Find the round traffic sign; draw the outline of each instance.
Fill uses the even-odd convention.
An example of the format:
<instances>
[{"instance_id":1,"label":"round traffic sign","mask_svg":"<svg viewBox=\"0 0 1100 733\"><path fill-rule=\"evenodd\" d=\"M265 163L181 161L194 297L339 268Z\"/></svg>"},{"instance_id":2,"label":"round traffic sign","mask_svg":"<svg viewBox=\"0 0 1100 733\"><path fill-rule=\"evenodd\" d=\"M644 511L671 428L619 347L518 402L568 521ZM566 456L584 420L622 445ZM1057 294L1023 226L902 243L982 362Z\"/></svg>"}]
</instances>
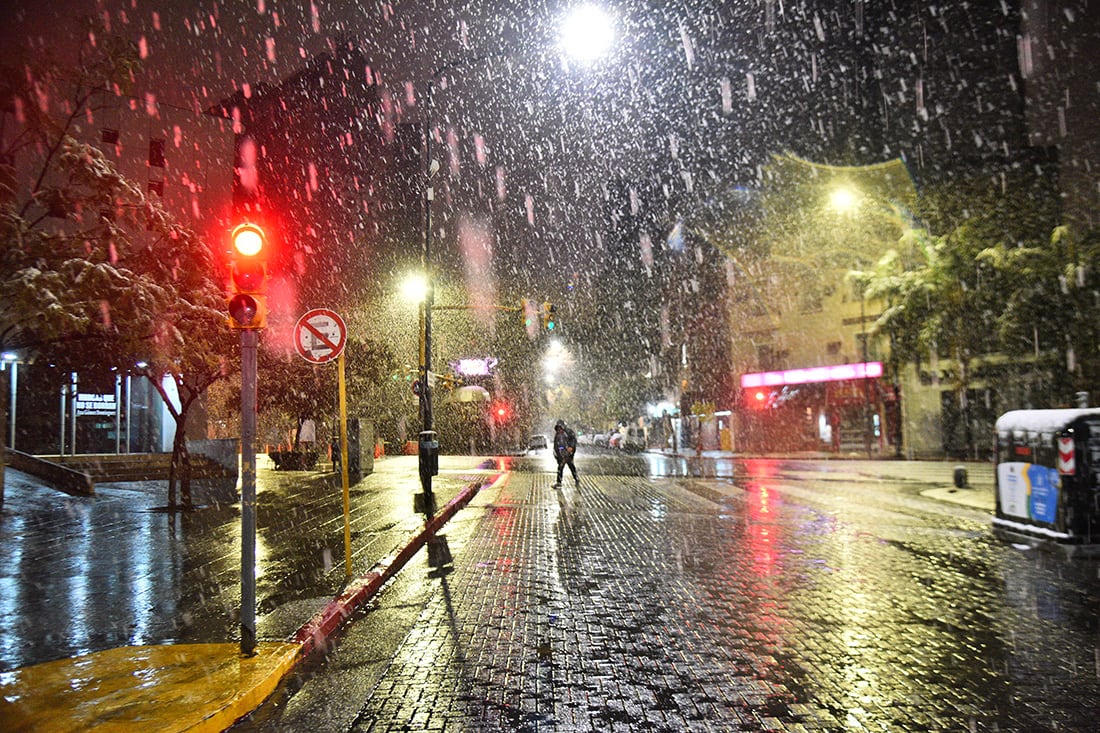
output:
<instances>
[{"instance_id":1,"label":"round traffic sign","mask_svg":"<svg viewBox=\"0 0 1100 733\"><path fill-rule=\"evenodd\" d=\"M334 312L326 309L313 309L304 314L297 322L294 329L294 343L298 354L311 363L325 363L338 357L343 350L346 343L346 326L341 317Z\"/></svg>"}]
</instances>

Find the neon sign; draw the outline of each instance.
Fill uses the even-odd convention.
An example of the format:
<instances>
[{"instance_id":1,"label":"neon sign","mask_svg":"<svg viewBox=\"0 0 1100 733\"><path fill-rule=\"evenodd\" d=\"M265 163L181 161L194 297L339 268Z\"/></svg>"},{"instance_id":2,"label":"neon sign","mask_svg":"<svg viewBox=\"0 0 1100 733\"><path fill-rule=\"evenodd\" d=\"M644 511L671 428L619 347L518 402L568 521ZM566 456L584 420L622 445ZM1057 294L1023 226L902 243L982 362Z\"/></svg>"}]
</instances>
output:
<instances>
[{"instance_id":1,"label":"neon sign","mask_svg":"<svg viewBox=\"0 0 1100 733\"><path fill-rule=\"evenodd\" d=\"M741 388L766 387L850 380L880 378L883 374L883 366L881 362L865 362L848 364L743 374L740 379Z\"/></svg>"},{"instance_id":2,"label":"neon sign","mask_svg":"<svg viewBox=\"0 0 1100 733\"><path fill-rule=\"evenodd\" d=\"M466 358L450 362L450 365L455 372L464 376L488 376L492 374L494 369L498 362L497 358L489 357L484 358Z\"/></svg>"}]
</instances>

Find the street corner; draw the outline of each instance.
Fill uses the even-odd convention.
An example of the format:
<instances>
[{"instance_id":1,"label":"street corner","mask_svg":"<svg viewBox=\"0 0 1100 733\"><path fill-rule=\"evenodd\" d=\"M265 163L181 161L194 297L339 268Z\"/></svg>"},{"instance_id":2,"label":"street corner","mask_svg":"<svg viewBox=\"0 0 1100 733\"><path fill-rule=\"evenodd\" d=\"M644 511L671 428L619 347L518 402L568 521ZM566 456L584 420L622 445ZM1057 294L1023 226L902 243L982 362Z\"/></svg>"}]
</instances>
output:
<instances>
[{"instance_id":1,"label":"street corner","mask_svg":"<svg viewBox=\"0 0 1100 733\"><path fill-rule=\"evenodd\" d=\"M995 498L990 487L981 486L970 488L939 487L924 490L920 492L923 497L961 505L976 509L986 510L992 513L995 509Z\"/></svg>"},{"instance_id":2,"label":"street corner","mask_svg":"<svg viewBox=\"0 0 1100 733\"><path fill-rule=\"evenodd\" d=\"M0 728L7 730L45 731L56 733L83 731L109 725L131 730L182 731L222 731L260 705L273 691L298 660L302 646L293 642L262 642L253 656L243 656L235 643L121 647L82 656L30 666L0 675Z\"/></svg>"}]
</instances>

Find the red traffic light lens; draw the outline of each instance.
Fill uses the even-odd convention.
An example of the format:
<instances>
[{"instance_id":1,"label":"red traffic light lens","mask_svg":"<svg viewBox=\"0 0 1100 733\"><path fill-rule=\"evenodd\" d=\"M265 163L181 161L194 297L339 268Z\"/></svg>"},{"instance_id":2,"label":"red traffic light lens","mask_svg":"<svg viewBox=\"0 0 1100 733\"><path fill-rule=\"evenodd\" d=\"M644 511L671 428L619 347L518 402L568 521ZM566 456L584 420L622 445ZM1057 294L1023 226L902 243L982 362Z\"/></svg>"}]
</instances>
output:
<instances>
[{"instance_id":1,"label":"red traffic light lens","mask_svg":"<svg viewBox=\"0 0 1100 733\"><path fill-rule=\"evenodd\" d=\"M257 300L250 295L244 294L236 294L229 302L228 309L231 319L242 326L248 326L253 324L259 311L259 306Z\"/></svg>"}]
</instances>

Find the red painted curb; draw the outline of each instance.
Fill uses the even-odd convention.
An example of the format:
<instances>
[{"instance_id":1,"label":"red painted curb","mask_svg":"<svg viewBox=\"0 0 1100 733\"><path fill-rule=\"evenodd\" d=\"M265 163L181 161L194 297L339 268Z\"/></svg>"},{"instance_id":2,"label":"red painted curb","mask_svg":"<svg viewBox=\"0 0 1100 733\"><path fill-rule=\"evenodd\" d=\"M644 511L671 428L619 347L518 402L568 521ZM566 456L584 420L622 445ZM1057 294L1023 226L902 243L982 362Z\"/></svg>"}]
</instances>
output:
<instances>
[{"instance_id":1,"label":"red painted curb","mask_svg":"<svg viewBox=\"0 0 1100 733\"><path fill-rule=\"evenodd\" d=\"M327 604L295 633L294 641L303 645L299 659L307 657L322 644L332 634L339 629L358 607L367 601L415 555L424 544L433 536L484 487L494 485L503 479L506 474L500 473L488 481L469 484L439 512L429 520L419 532L400 550L381 560L366 574L349 582L342 593Z\"/></svg>"}]
</instances>

